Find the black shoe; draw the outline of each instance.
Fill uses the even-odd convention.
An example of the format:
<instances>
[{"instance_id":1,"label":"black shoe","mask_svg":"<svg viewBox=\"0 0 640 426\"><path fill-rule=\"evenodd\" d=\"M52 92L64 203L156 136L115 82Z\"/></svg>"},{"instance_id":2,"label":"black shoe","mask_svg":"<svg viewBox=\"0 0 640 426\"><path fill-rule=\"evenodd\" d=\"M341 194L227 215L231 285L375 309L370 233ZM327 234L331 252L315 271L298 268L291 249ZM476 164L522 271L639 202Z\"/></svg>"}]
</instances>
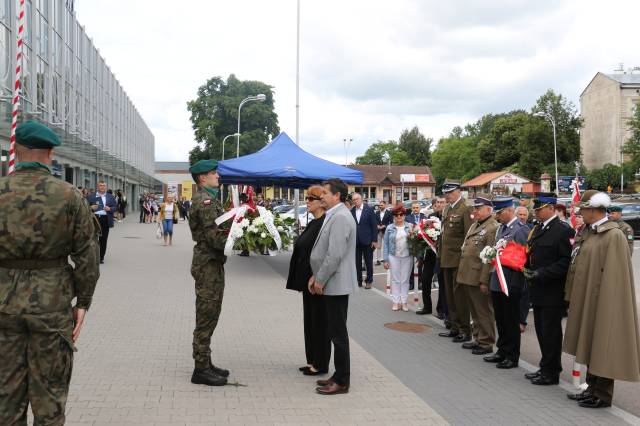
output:
<instances>
[{"instance_id":1,"label":"black shoe","mask_svg":"<svg viewBox=\"0 0 640 426\"><path fill-rule=\"evenodd\" d=\"M303 374L307 376L312 376L323 375L327 374L328 371L319 371L321 370L315 371L310 370L312 369L308 369L304 371L303 370Z\"/></svg>"},{"instance_id":2,"label":"black shoe","mask_svg":"<svg viewBox=\"0 0 640 426\"><path fill-rule=\"evenodd\" d=\"M100 264L104 264L104 259L100 259Z\"/></svg>"},{"instance_id":3,"label":"black shoe","mask_svg":"<svg viewBox=\"0 0 640 426\"><path fill-rule=\"evenodd\" d=\"M471 349L469 350L475 349L480 347L476 342L470 341L472 342L467 342L462 344L461 347L465 349Z\"/></svg>"},{"instance_id":4,"label":"black shoe","mask_svg":"<svg viewBox=\"0 0 640 426\"><path fill-rule=\"evenodd\" d=\"M509 369L516 368L518 367L518 363L519 362L508 359L504 359L504 360L496 364L496 368L501 369Z\"/></svg>"},{"instance_id":5,"label":"black shoe","mask_svg":"<svg viewBox=\"0 0 640 426\"><path fill-rule=\"evenodd\" d=\"M451 340L455 343L460 343L467 342L471 341L471 336L462 334L459 334Z\"/></svg>"},{"instance_id":6,"label":"black shoe","mask_svg":"<svg viewBox=\"0 0 640 426\"><path fill-rule=\"evenodd\" d=\"M490 348L477 347L472 350L472 354L475 355L484 355L489 354L493 352L494 351Z\"/></svg>"},{"instance_id":7,"label":"black shoe","mask_svg":"<svg viewBox=\"0 0 640 426\"><path fill-rule=\"evenodd\" d=\"M381 262L380 261L376 261L375 265L377 266L381 265Z\"/></svg>"},{"instance_id":8,"label":"black shoe","mask_svg":"<svg viewBox=\"0 0 640 426\"><path fill-rule=\"evenodd\" d=\"M483 357L483 359L485 362L494 363L500 363L506 360L505 359L501 354L497 353L491 355Z\"/></svg>"},{"instance_id":9,"label":"black shoe","mask_svg":"<svg viewBox=\"0 0 640 426\"><path fill-rule=\"evenodd\" d=\"M599 398L595 396L591 395L590 397L578 401L578 405L585 408L600 408L611 407L611 403L610 402L606 402Z\"/></svg>"},{"instance_id":10,"label":"black shoe","mask_svg":"<svg viewBox=\"0 0 640 426\"><path fill-rule=\"evenodd\" d=\"M526 373L524 376L526 379L531 380L540 376L541 375L541 371L539 370L533 373Z\"/></svg>"},{"instance_id":11,"label":"black shoe","mask_svg":"<svg viewBox=\"0 0 640 426\"><path fill-rule=\"evenodd\" d=\"M432 310L427 310L423 308L417 311L416 312L417 315L425 315L432 314Z\"/></svg>"},{"instance_id":12,"label":"black shoe","mask_svg":"<svg viewBox=\"0 0 640 426\"><path fill-rule=\"evenodd\" d=\"M306 366L302 366L304 367L300 367L297 369L301 372L305 372L303 371L308 370L312 367Z\"/></svg>"},{"instance_id":13,"label":"black shoe","mask_svg":"<svg viewBox=\"0 0 640 426\"><path fill-rule=\"evenodd\" d=\"M436 314L436 317L441 320L445 320L445 316L444 314L439 312L439 313Z\"/></svg>"},{"instance_id":14,"label":"black shoe","mask_svg":"<svg viewBox=\"0 0 640 426\"><path fill-rule=\"evenodd\" d=\"M571 400L578 401L578 402L592 397L593 396L589 390L585 390L585 391L575 394L567 394L567 398Z\"/></svg>"},{"instance_id":15,"label":"black shoe","mask_svg":"<svg viewBox=\"0 0 640 426\"><path fill-rule=\"evenodd\" d=\"M359 284L358 282L358 287L362 287L363 286L361 282Z\"/></svg>"},{"instance_id":16,"label":"black shoe","mask_svg":"<svg viewBox=\"0 0 640 426\"><path fill-rule=\"evenodd\" d=\"M208 369L194 369L191 380L192 384L201 384L211 386L223 386L227 384L227 378L218 375L214 373L211 369L207 368Z\"/></svg>"},{"instance_id":17,"label":"black shoe","mask_svg":"<svg viewBox=\"0 0 640 426\"><path fill-rule=\"evenodd\" d=\"M452 327L451 321L447 320L445 320L444 323L445 328L447 329L451 329Z\"/></svg>"},{"instance_id":18,"label":"black shoe","mask_svg":"<svg viewBox=\"0 0 640 426\"><path fill-rule=\"evenodd\" d=\"M443 337L455 338L456 337L460 334L456 331L450 330L452 331L438 333L438 336Z\"/></svg>"},{"instance_id":19,"label":"black shoe","mask_svg":"<svg viewBox=\"0 0 640 426\"><path fill-rule=\"evenodd\" d=\"M531 380L531 383L535 385L547 386L548 385L557 385L559 382L559 377L557 376L549 376L542 374L541 375Z\"/></svg>"},{"instance_id":20,"label":"black shoe","mask_svg":"<svg viewBox=\"0 0 640 426\"><path fill-rule=\"evenodd\" d=\"M223 377L228 377L230 373L230 371L225 369L219 368L214 365L210 362L209 368L216 374Z\"/></svg>"},{"instance_id":21,"label":"black shoe","mask_svg":"<svg viewBox=\"0 0 640 426\"><path fill-rule=\"evenodd\" d=\"M244 251L238 254L238 255L243 257L247 257L249 256L249 252L246 252Z\"/></svg>"}]
</instances>

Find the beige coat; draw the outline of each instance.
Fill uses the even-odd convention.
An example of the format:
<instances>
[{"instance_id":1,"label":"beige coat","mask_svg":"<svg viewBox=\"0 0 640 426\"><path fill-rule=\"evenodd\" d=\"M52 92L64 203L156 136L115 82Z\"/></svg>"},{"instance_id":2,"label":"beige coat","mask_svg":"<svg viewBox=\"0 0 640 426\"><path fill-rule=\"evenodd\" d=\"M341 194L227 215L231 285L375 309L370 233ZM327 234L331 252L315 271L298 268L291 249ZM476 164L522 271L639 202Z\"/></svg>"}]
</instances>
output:
<instances>
[{"instance_id":1,"label":"beige coat","mask_svg":"<svg viewBox=\"0 0 640 426\"><path fill-rule=\"evenodd\" d=\"M576 362L589 366L590 374L608 378L629 381L640 381L640 342L634 285L633 270L626 237L614 222L608 221L598 226L596 231L584 230L590 234L574 247L569 277L572 281L569 312L563 347L565 352L576 356Z\"/></svg>"},{"instance_id":2,"label":"beige coat","mask_svg":"<svg viewBox=\"0 0 640 426\"><path fill-rule=\"evenodd\" d=\"M494 246L496 233L499 226L494 218L490 217L481 224L474 222L469 229L462 248L462 253L458 269L457 282L469 285L477 285L483 283L488 285L492 268L492 264L483 264L479 256L481 251L487 246Z\"/></svg>"},{"instance_id":3,"label":"beige coat","mask_svg":"<svg viewBox=\"0 0 640 426\"><path fill-rule=\"evenodd\" d=\"M438 241L438 255L440 259L440 266L443 268L457 268L460 262L461 250L466 234L473 222L471 215L473 208L466 205L466 200L462 197L453 208L449 204L444 208L442 216L442 233Z\"/></svg>"}]
</instances>

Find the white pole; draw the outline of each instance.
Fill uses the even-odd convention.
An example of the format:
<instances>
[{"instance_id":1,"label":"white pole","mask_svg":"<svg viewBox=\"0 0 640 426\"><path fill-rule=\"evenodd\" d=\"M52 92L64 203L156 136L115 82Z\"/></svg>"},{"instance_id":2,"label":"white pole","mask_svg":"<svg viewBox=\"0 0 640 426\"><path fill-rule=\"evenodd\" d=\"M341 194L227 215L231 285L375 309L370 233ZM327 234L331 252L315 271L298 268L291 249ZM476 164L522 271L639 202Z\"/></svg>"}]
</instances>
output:
<instances>
[{"instance_id":1,"label":"white pole","mask_svg":"<svg viewBox=\"0 0 640 426\"><path fill-rule=\"evenodd\" d=\"M300 80L299 76L300 72L300 0L297 0L297 27L296 50L296 121L296 131L295 141L298 146L299 144L299 92ZM299 232L299 214L298 210L299 206L299 189L295 187L294 194L294 215L295 225Z\"/></svg>"},{"instance_id":2,"label":"white pole","mask_svg":"<svg viewBox=\"0 0 640 426\"><path fill-rule=\"evenodd\" d=\"M550 116L551 120L553 129L554 145L554 151L555 171L556 193L557 197L559 195L558 176L558 171L557 152L556 131L556 126L555 121L556 120L551 117Z\"/></svg>"}]
</instances>

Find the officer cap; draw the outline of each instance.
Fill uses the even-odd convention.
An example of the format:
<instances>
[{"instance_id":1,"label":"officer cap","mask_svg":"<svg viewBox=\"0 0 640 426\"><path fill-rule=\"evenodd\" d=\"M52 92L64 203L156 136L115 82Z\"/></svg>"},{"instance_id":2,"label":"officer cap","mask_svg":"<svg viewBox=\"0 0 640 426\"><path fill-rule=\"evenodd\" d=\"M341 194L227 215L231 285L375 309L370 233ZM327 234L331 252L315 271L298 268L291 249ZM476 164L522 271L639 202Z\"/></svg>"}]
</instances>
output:
<instances>
[{"instance_id":1,"label":"officer cap","mask_svg":"<svg viewBox=\"0 0 640 426\"><path fill-rule=\"evenodd\" d=\"M491 197L489 194L479 193L474 200L473 207L477 207L488 206L493 207L492 200L491 202Z\"/></svg>"},{"instance_id":2,"label":"officer cap","mask_svg":"<svg viewBox=\"0 0 640 426\"><path fill-rule=\"evenodd\" d=\"M514 206L513 205L513 199L512 197L504 196L498 196L500 197L496 197L492 200L492 204L494 208L494 211L497 213L506 208Z\"/></svg>"},{"instance_id":3,"label":"officer cap","mask_svg":"<svg viewBox=\"0 0 640 426\"><path fill-rule=\"evenodd\" d=\"M529 194L525 193L520 193L514 196L517 198L520 199L530 199L533 197Z\"/></svg>"},{"instance_id":4,"label":"officer cap","mask_svg":"<svg viewBox=\"0 0 640 426\"><path fill-rule=\"evenodd\" d=\"M539 192L535 193L534 202L534 207L533 205L534 211L550 205L556 206L555 205L557 202L557 196L553 193L549 193Z\"/></svg>"},{"instance_id":5,"label":"officer cap","mask_svg":"<svg viewBox=\"0 0 640 426\"><path fill-rule=\"evenodd\" d=\"M448 193L460 188L461 185L459 180L446 179L442 187L442 192L444 193Z\"/></svg>"},{"instance_id":6,"label":"officer cap","mask_svg":"<svg viewBox=\"0 0 640 426\"><path fill-rule=\"evenodd\" d=\"M622 212L622 206L618 205L613 205L608 208L608 212L612 213L615 212Z\"/></svg>"},{"instance_id":7,"label":"officer cap","mask_svg":"<svg viewBox=\"0 0 640 426\"><path fill-rule=\"evenodd\" d=\"M30 120L17 126L16 131L16 143L31 149L45 149L54 148L62 144L58 136L50 129L46 126L36 121Z\"/></svg>"},{"instance_id":8,"label":"officer cap","mask_svg":"<svg viewBox=\"0 0 640 426\"><path fill-rule=\"evenodd\" d=\"M194 164L190 167L189 171L192 175L196 175L210 172L216 170L218 166L218 162L215 160L209 159L211 160L200 160Z\"/></svg>"},{"instance_id":9,"label":"officer cap","mask_svg":"<svg viewBox=\"0 0 640 426\"><path fill-rule=\"evenodd\" d=\"M610 197L606 193L594 190L588 190L583 193L579 205L581 209L587 208L598 209L606 209L610 206L611 202Z\"/></svg>"}]
</instances>

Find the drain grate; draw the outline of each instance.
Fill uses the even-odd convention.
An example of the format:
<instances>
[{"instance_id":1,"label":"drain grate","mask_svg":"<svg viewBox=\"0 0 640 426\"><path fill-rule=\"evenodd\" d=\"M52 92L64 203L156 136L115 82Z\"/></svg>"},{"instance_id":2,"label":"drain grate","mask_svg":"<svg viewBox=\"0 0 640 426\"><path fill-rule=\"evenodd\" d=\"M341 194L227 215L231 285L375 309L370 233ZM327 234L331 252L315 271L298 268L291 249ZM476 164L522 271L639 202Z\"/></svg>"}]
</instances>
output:
<instances>
[{"instance_id":1,"label":"drain grate","mask_svg":"<svg viewBox=\"0 0 640 426\"><path fill-rule=\"evenodd\" d=\"M418 323L414 323L402 321L397 322L389 323L384 324L385 327L392 330L411 333L423 333L433 328L425 324Z\"/></svg>"}]
</instances>

